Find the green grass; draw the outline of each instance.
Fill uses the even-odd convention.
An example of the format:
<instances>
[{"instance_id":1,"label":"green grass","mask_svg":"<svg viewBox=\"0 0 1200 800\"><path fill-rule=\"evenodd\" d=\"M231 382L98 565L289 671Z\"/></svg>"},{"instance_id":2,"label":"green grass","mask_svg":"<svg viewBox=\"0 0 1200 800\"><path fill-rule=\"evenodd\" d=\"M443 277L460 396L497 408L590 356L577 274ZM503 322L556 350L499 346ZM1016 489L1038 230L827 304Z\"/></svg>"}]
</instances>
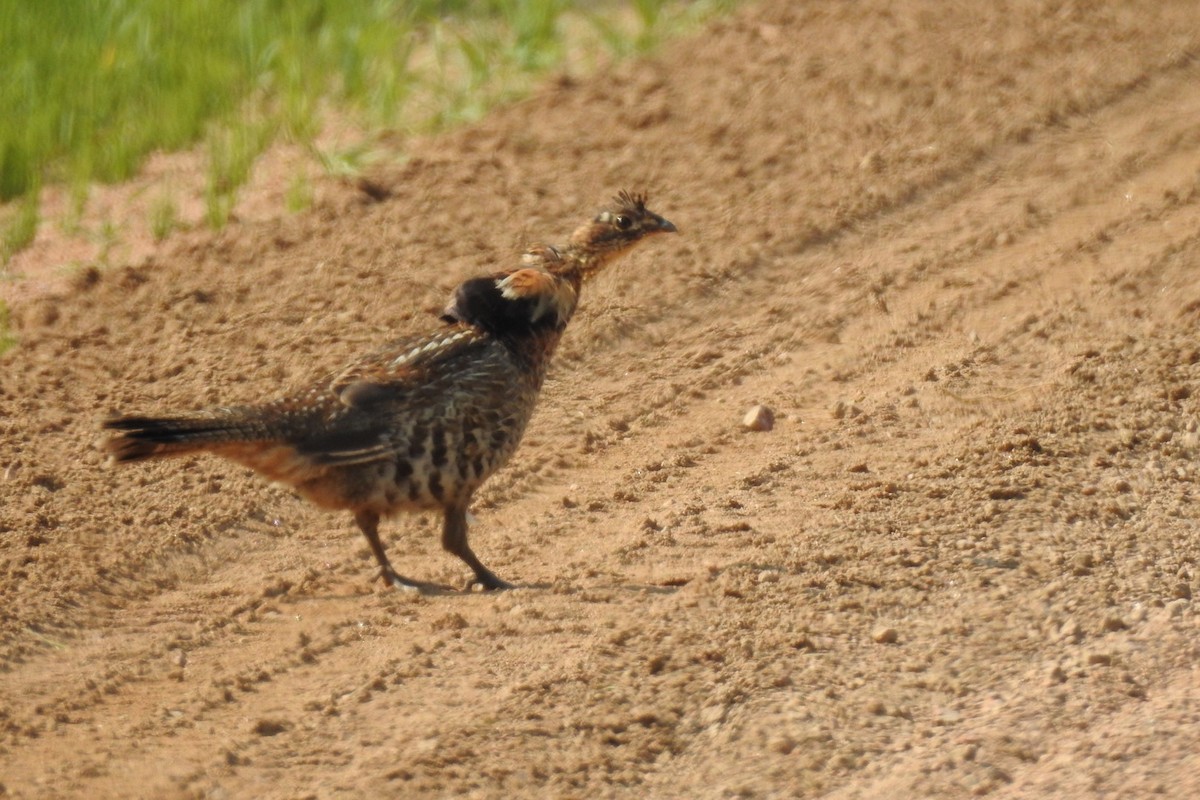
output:
<instances>
[{"instance_id":1,"label":"green grass","mask_svg":"<svg viewBox=\"0 0 1200 800\"><path fill-rule=\"evenodd\" d=\"M476 119L490 107L526 92L539 75L566 62L596 64L603 58L645 51L666 35L729 7L736 0L637 0L601 3L578 0L205 0L109 0L105 2L0 0L0 46L5 76L0 89L0 204L29 197L46 183L66 183L82 198L91 182L118 182L134 176L149 153L205 145L208 155L207 222L218 227L227 220L258 155L279 136L307 144L321 131L325 108L347 115L363 130L430 131ZM3 245L8 256L36 226L36 213L22 212Z\"/></svg>"},{"instance_id":2,"label":"green grass","mask_svg":"<svg viewBox=\"0 0 1200 800\"><path fill-rule=\"evenodd\" d=\"M178 208L174 200L168 192L164 192L156 197L152 203L150 211L151 217L151 231L156 241L162 241L174 230L178 223Z\"/></svg>"},{"instance_id":3,"label":"green grass","mask_svg":"<svg viewBox=\"0 0 1200 800\"><path fill-rule=\"evenodd\" d=\"M13 255L31 243L35 237L40 220L37 190L31 190L28 194L5 210L4 214L0 216L0 267L6 265Z\"/></svg>"},{"instance_id":4,"label":"green grass","mask_svg":"<svg viewBox=\"0 0 1200 800\"><path fill-rule=\"evenodd\" d=\"M8 308L4 301L0 299L0 356L2 356L16 344L16 336L12 333Z\"/></svg>"},{"instance_id":5,"label":"green grass","mask_svg":"<svg viewBox=\"0 0 1200 800\"><path fill-rule=\"evenodd\" d=\"M293 177L289 183L285 198L285 206L289 212L296 213L307 209L311 206L313 199L313 190L310 182L305 174L299 173Z\"/></svg>"},{"instance_id":6,"label":"green grass","mask_svg":"<svg viewBox=\"0 0 1200 800\"><path fill-rule=\"evenodd\" d=\"M248 179L255 160L271 142L277 133L277 120L267 117L212 127L207 142L209 161L205 196L206 206L206 221L214 228L221 228L228 219L235 203L237 191Z\"/></svg>"}]
</instances>

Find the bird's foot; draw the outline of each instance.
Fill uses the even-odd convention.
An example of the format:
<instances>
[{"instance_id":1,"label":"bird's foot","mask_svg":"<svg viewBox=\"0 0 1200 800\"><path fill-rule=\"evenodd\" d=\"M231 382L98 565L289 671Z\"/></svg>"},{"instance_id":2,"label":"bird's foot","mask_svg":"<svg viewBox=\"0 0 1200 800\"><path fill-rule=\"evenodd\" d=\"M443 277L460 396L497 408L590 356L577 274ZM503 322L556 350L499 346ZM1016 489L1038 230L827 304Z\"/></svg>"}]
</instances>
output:
<instances>
[{"instance_id":1,"label":"bird's foot","mask_svg":"<svg viewBox=\"0 0 1200 800\"><path fill-rule=\"evenodd\" d=\"M514 584L510 583L501 579L493 573L488 571L477 574L468 580L464 588L468 592L472 591L474 587L479 586L485 591L509 590L519 588Z\"/></svg>"},{"instance_id":2,"label":"bird's foot","mask_svg":"<svg viewBox=\"0 0 1200 800\"><path fill-rule=\"evenodd\" d=\"M453 588L439 584L419 581L405 577L392 570L382 570L380 576L384 582L402 591L413 592L426 596L453 593Z\"/></svg>"}]
</instances>

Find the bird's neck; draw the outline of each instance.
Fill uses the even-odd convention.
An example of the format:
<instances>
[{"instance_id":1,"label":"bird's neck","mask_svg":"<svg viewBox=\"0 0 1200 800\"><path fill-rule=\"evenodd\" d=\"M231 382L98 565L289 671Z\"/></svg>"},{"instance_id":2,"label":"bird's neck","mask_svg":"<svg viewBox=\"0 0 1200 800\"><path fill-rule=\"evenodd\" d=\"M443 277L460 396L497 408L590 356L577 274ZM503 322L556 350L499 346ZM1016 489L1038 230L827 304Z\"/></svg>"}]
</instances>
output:
<instances>
[{"instance_id":1,"label":"bird's neck","mask_svg":"<svg viewBox=\"0 0 1200 800\"><path fill-rule=\"evenodd\" d=\"M558 255L557 261L546 265L550 272L564 276L576 276L580 284L590 280L615 259L618 253L610 249L602 249L589 242L587 237L582 235L584 228L574 234L567 244L552 248Z\"/></svg>"}]
</instances>

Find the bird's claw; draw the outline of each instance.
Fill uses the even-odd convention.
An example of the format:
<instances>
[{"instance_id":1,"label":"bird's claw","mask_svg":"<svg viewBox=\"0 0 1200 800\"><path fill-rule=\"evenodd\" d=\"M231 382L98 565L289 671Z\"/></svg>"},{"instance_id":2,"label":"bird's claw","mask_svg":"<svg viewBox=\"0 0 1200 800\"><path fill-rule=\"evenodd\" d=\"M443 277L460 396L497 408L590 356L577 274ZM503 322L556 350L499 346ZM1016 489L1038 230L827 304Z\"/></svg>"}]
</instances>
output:
<instances>
[{"instance_id":1,"label":"bird's claw","mask_svg":"<svg viewBox=\"0 0 1200 800\"><path fill-rule=\"evenodd\" d=\"M518 588L517 586L501 579L494 575L482 576L477 575L469 579L464 586L465 592L470 592L477 586L481 587L483 591L491 591L510 590Z\"/></svg>"}]
</instances>

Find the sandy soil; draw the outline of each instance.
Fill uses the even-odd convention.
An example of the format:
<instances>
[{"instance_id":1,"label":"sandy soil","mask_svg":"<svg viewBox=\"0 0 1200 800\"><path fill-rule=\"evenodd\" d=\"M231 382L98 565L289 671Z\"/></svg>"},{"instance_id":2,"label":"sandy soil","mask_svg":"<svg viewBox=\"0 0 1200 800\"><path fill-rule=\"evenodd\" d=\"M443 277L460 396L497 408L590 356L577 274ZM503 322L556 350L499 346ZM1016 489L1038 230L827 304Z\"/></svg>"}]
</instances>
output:
<instances>
[{"instance_id":1,"label":"sandy soil","mask_svg":"<svg viewBox=\"0 0 1200 800\"><path fill-rule=\"evenodd\" d=\"M10 797L837 797L1191 797L1200 792L1200 636L1196 460L1200 447L1200 32L1193 2L838 2L756 5L651 59L581 82L564 81L470 129L415 144L410 161L372 176L393 195L380 202L346 196L303 215L170 239L142 264L78 274L68 290L14 303L21 344L5 357L0 382L0 782ZM616 189L644 188L684 235L655 242L593 285L565 343L522 451L482 492L472 539L485 562L526 589L425 599L382 588L364 542L346 517L323 514L231 465L207 458L111 470L95 447L105 414L259 400L382 341L440 307L457 280L511 262L529 239L559 239ZM435 519L414 517L386 527L392 558L404 573L450 583L465 579L464 567L438 550ZM757 402L776 410L773 431L743 431L741 416Z\"/></svg>"}]
</instances>

